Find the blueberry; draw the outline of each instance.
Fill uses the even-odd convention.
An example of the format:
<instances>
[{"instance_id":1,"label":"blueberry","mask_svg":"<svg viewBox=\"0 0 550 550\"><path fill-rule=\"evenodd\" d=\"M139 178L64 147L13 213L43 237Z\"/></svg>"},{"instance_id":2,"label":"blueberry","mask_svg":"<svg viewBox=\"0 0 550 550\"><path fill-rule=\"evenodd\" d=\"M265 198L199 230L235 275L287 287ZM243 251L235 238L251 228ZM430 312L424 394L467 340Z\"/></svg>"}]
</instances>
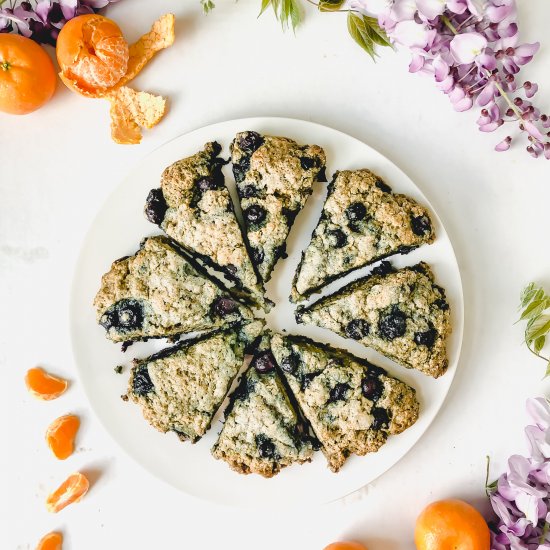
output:
<instances>
[{"instance_id":1,"label":"blueberry","mask_svg":"<svg viewBox=\"0 0 550 550\"><path fill-rule=\"evenodd\" d=\"M255 389L255 382L247 377L246 376L239 384L237 388L234 392L230 398L232 402L236 400L244 401Z\"/></svg>"},{"instance_id":2,"label":"blueberry","mask_svg":"<svg viewBox=\"0 0 550 550\"><path fill-rule=\"evenodd\" d=\"M245 178L246 173L250 167L250 157L243 157L239 164L233 164L233 172L236 183L241 183Z\"/></svg>"},{"instance_id":3,"label":"blueberry","mask_svg":"<svg viewBox=\"0 0 550 550\"><path fill-rule=\"evenodd\" d=\"M367 212L366 208L364 204L359 202L354 202L346 208L346 216L350 222L356 222L362 220L366 217Z\"/></svg>"},{"instance_id":4,"label":"blueberry","mask_svg":"<svg viewBox=\"0 0 550 550\"><path fill-rule=\"evenodd\" d=\"M265 220L267 214L264 208L257 204L253 204L246 209L243 214L248 224L259 224Z\"/></svg>"},{"instance_id":5,"label":"blueberry","mask_svg":"<svg viewBox=\"0 0 550 550\"><path fill-rule=\"evenodd\" d=\"M130 299L122 299L111 306L103 315L101 319L100 324L107 330L114 328L119 331L123 332L128 331L139 330L143 325L144 317L142 304L136 300Z\"/></svg>"},{"instance_id":6,"label":"blueberry","mask_svg":"<svg viewBox=\"0 0 550 550\"><path fill-rule=\"evenodd\" d=\"M282 213L285 217L287 219L288 225L292 225L299 211L298 209L294 210L293 210L283 207L282 209Z\"/></svg>"},{"instance_id":7,"label":"blueberry","mask_svg":"<svg viewBox=\"0 0 550 550\"><path fill-rule=\"evenodd\" d=\"M426 271L425 264L421 263L413 265L408 269L411 269L413 271L424 274L426 274Z\"/></svg>"},{"instance_id":8,"label":"blueberry","mask_svg":"<svg viewBox=\"0 0 550 550\"><path fill-rule=\"evenodd\" d=\"M251 247L250 251L252 262L257 266L259 265L263 262L264 258L264 254L262 250L258 248L254 247Z\"/></svg>"},{"instance_id":9,"label":"blueberry","mask_svg":"<svg viewBox=\"0 0 550 550\"><path fill-rule=\"evenodd\" d=\"M345 329L345 333L347 337L355 340L359 340L364 337L368 335L370 327L369 323L363 319L354 319L348 323Z\"/></svg>"},{"instance_id":10,"label":"blueberry","mask_svg":"<svg viewBox=\"0 0 550 550\"><path fill-rule=\"evenodd\" d=\"M256 188L252 185L248 185L243 188L238 189L240 197L243 198L247 198L256 197L258 193Z\"/></svg>"},{"instance_id":11,"label":"blueberry","mask_svg":"<svg viewBox=\"0 0 550 550\"><path fill-rule=\"evenodd\" d=\"M327 180L326 172L326 168L324 165L319 171L317 175L316 180L320 182L326 182Z\"/></svg>"},{"instance_id":12,"label":"blueberry","mask_svg":"<svg viewBox=\"0 0 550 550\"><path fill-rule=\"evenodd\" d=\"M275 260L276 259L282 258L286 259L288 256L286 250L286 243L283 243L275 248L274 253Z\"/></svg>"},{"instance_id":13,"label":"blueberry","mask_svg":"<svg viewBox=\"0 0 550 550\"><path fill-rule=\"evenodd\" d=\"M236 301L231 298L227 297L220 297L215 300L212 304L211 309L214 315L218 316L222 318L238 311L238 305Z\"/></svg>"},{"instance_id":14,"label":"blueberry","mask_svg":"<svg viewBox=\"0 0 550 550\"><path fill-rule=\"evenodd\" d=\"M392 190L390 186L385 183L382 179L378 178L375 183L376 187L378 188L382 191L386 193L392 193Z\"/></svg>"},{"instance_id":15,"label":"blueberry","mask_svg":"<svg viewBox=\"0 0 550 550\"><path fill-rule=\"evenodd\" d=\"M304 156L300 158L300 162L302 169L307 170L309 170L319 165L319 161L317 158L313 158Z\"/></svg>"},{"instance_id":16,"label":"blueberry","mask_svg":"<svg viewBox=\"0 0 550 550\"><path fill-rule=\"evenodd\" d=\"M374 418L372 423L371 428L375 430L385 429L389 429L390 417L389 412L385 409L377 407L372 409L372 414Z\"/></svg>"},{"instance_id":17,"label":"blueberry","mask_svg":"<svg viewBox=\"0 0 550 550\"><path fill-rule=\"evenodd\" d=\"M152 189L147 196L145 208L145 217L152 223L159 225L161 224L163 220L168 207L161 188Z\"/></svg>"},{"instance_id":18,"label":"blueberry","mask_svg":"<svg viewBox=\"0 0 550 550\"><path fill-rule=\"evenodd\" d=\"M402 245L397 248L396 253L398 253L404 255L409 253L417 248L416 246L408 246Z\"/></svg>"},{"instance_id":19,"label":"blueberry","mask_svg":"<svg viewBox=\"0 0 550 550\"><path fill-rule=\"evenodd\" d=\"M406 330L406 315L396 307L391 310L393 311L386 314L379 319L378 328L379 331L384 338L391 340L404 335Z\"/></svg>"},{"instance_id":20,"label":"blueberry","mask_svg":"<svg viewBox=\"0 0 550 550\"><path fill-rule=\"evenodd\" d=\"M330 390L329 397L329 401L332 402L344 400L348 391L351 387L346 383L338 383Z\"/></svg>"},{"instance_id":21,"label":"blueberry","mask_svg":"<svg viewBox=\"0 0 550 550\"><path fill-rule=\"evenodd\" d=\"M422 332L416 332L414 335L414 342L419 345L423 345L428 347L428 349L432 347L438 335L437 331L433 328L431 328L426 331Z\"/></svg>"},{"instance_id":22,"label":"blueberry","mask_svg":"<svg viewBox=\"0 0 550 550\"><path fill-rule=\"evenodd\" d=\"M391 263L387 261L382 261L381 264L372 269L371 274L373 275L384 276L395 271L395 269L391 264Z\"/></svg>"},{"instance_id":23,"label":"blueberry","mask_svg":"<svg viewBox=\"0 0 550 550\"><path fill-rule=\"evenodd\" d=\"M296 371L300 363L300 357L295 352L291 352L291 354L283 359L281 363L281 367L286 373L292 374Z\"/></svg>"},{"instance_id":24,"label":"blueberry","mask_svg":"<svg viewBox=\"0 0 550 550\"><path fill-rule=\"evenodd\" d=\"M258 355L253 359L252 364L258 373L262 374L270 372L275 369L275 360L270 350L268 350Z\"/></svg>"},{"instance_id":25,"label":"blueberry","mask_svg":"<svg viewBox=\"0 0 550 550\"><path fill-rule=\"evenodd\" d=\"M223 184L223 179L220 178L213 174L212 175L199 179L196 183L196 185L201 192L205 192L209 190L215 190L220 188Z\"/></svg>"},{"instance_id":26,"label":"blueberry","mask_svg":"<svg viewBox=\"0 0 550 550\"><path fill-rule=\"evenodd\" d=\"M233 264L227 264L225 267L226 272L230 275L233 276L235 276L237 272L238 268Z\"/></svg>"},{"instance_id":27,"label":"blueberry","mask_svg":"<svg viewBox=\"0 0 550 550\"><path fill-rule=\"evenodd\" d=\"M417 236L422 236L428 233L432 230L430 219L426 215L422 215L417 217L413 216L411 218L411 224L412 230Z\"/></svg>"},{"instance_id":28,"label":"blueberry","mask_svg":"<svg viewBox=\"0 0 550 550\"><path fill-rule=\"evenodd\" d=\"M301 387L302 391L303 391L308 388L311 383L320 373L321 372L314 372L312 373L307 373L302 376L301 385Z\"/></svg>"},{"instance_id":29,"label":"blueberry","mask_svg":"<svg viewBox=\"0 0 550 550\"><path fill-rule=\"evenodd\" d=\"M327 235L331 240L335 248L340 248L344 247L347 243L347 237L343 231L339 229L334 229L336 230L331 230L327 231Z\"/></svg>"},{"instance_id":30,"label":"blueberry","mask_svg":"<svg viewBox=\"0 0 550 550\"><path fill-rule=\"evenodd\" d=\"M241 150L249 155L250 155L260 147L264 142L264 138L258 133L254 131L247 131L241 133L238 138L238 145Z\"/></svg>"},{"instance_id":31,"label":"blueberry","mask_svg":"<svg viewBox=\"0 0 550 550\"><path fill-rule=\"evenodd\" d=\"M276 449L274 444L272 440L263 434L260 434L255 437L256 445L257 445L259 454L261 458L272 459L276 458Z\"/></svg>"},{"instance_id":32,"label":"blueberry","mask_svg":"<svg viewBox=\"0 0 550 550\"><path fill-rule=\"evenodd\" d=\"M449 305L445 299L442 298L435 301L434 302L434 306L438 308L439 309L444 311L449 309Z\"/></svg>"},{"instance_id":33,"label":"blueberry","mask_svg":"<svg viewBox=\"0 0 550 550\"><path fill-rule=\"evenodd\" d=\"M154 390L154 386L152 382L146 364L138 367L134 373L133 380L133 393L139 396L143 396L149 393Z\"/></svg>"},{"instance_id":34,"label":"blueberry","mask_svg":"<svg viewBox=\"0 0 550 550\"><path fill-rule=\"evenodd\" d=\"M374 402L378 401L382 395L384 390L384 387L381 381L377 378L371 375L370 371L367 376L362 379L361 386L363 396L368 399Z\"/></svg>"}]
</instances>

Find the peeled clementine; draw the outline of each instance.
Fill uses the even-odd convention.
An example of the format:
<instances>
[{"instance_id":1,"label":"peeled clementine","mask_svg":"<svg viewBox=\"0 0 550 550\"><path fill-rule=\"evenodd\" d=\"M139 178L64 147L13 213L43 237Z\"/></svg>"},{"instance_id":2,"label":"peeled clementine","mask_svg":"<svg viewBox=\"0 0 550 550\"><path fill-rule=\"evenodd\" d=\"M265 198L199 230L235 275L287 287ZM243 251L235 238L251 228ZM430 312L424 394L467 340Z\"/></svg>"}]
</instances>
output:
<instances>
[{"instance_id":1,"label":"peeled clementine","mask_svg":"<svg viewBox=\"0 0 550 550\"><path fill-rule=\"evenodd\" d=\"M65 83L74 82L73 90L77 91L81 89L88 92L95 93L111 88L118 83L127 72L129 56L129 47L127 42L124 38L121 30L115 22L103 16L96 14L79 15L68 21L61 30L57 39L56 54Z\"/></svg>"},{"instance_id":2,"label":"peeled clementine","mask_svg":"<svg viewBox=\"0 0 550 550\"><path fill-rule=\"evenodd\" d=\"M365 546L359 543L355 542L337 542L331 544L327 546L324 550L368 550Z\"/></svg>"},{"instance_id":3,"label":"peeled clementine","mask_svg":"<svg viewBox=\"0 0 550 550\"><path fill-rule=\"evenodd\" d=\"M56 419L55 421L51 423L46 432L46 440L49 447L58 459L63 460L69 457L74 452L74 441L81 422L78 417L74 415L66 415Z\"/></svg>"},{"instance_id":4,"label":"peeled clementine","mask_svg":"<svg viewBox=\"0 0 550 550\"><path fill-rule=\"evenodd\" d=\"M47 498L46 503L46 507L49 512L56 513L58 512L70 504L77 502L85 495L89 488L89 480L82 474L78 472L71 475L52 493Z\"/></svg>"},{"instance_id":5,"label":"peeled clementine","mask_svg":"<svg viewBox=\"0 0 550 550\"><path fill-rule=\"evenodd\" d=\"M37 398L43 400L51 400L55 399L65 392L68 386L68 382L65 380L51 375L38 366L29 370L24 378L29 392Z\"/></svg>"},{"instance_id":6,"label":"peeled clementine","mask_svg":"<svg viewBox=\"0 0 550 550\"><path fill-rule=\"evenodd\" d=\"M63 537L61 533L55 532L51 532L44 536L39 542L36 550L62 550Z\"/></svg>"},{"instance_id":7,"label":"peeled clementine","mask_svg":"<svg viewBox=\"0 0 550 550\"><path fill-rule=\"evenodd\" d=\"M415 531L415 542L417 550L490 550L490 532L485 520L477 510L466 502L459 500L442 500L428 505L421 513L417 520Z\"/></svg>"},{"instance_id":8,"label":"peeled clementine","mask_svg":"<svg viewBox=\"0 0 550 550\"><path fill-rule=\"evenodd\" d=\"M16 34L0 33L0 111L12 114L26 114L36 110L45 104L52 96L55 90L56 82L56 75L52 61L43 48L31 39Z\"/></svg>"}]
</instances>

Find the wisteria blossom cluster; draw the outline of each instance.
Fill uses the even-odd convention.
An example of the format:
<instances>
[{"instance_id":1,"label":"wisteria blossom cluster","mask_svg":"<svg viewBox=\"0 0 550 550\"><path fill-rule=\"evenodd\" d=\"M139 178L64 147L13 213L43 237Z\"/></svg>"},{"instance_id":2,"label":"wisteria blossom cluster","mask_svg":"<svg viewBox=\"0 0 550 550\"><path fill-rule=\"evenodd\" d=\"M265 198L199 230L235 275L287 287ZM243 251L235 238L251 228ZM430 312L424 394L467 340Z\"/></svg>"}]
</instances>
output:
<instances>
[{"instance_id":1,"label":"wisteria blossom cluster","mask_svg":"<svg viewBox=\"0 0 550 550\"><path fill-rule=\"evenodd\" d=\"M550 550L550 403L544 398L537 398L527 401L527 409L534 424L527 426L525 430L530 446L530 457L515 455L508 460L508 471L500 476L498 480L491 485L490 500L493 508L499 519L492 536L492 550Z\"/></svg>"},{"instance_id":2,"label":"wisteria blossom cluster","mask_svg":"<svg viewBox=\"0 0 550 550\"><path fill-rule=\"evenodd\" d=\"M531 101L538 89L537 83L519 80L520 68L530 61L539 48L539 43L528 44L519 42L519 38L515 0L353 0L350 7L377 14L380 25L394 43L406 46L413 53L409 71L427 73L433 77L438 88L446 94L456 111L465 111L476 105L482 109L477 124L482 132L492 132L512 122L528 140L527 151L534 157L543 156L550 160L550 116L542 113ZM507 136L494 147L498 152L510 149L512 134Z\"/></svg>"},{"instance_id":3,"label":"wisteria blossom cluster","mask_svg":"<svg viewBox=\"0 0 550 550\"><path fill-rule=\"evenodd\" d=\"M14 0L10 2L4 2L0 8L0 32L14 32L30 38L40 43L55 45L60 30L68 20L78 15L92 13L105 6L119 0L36 0L32 2L26 1L20 2Z\"/></svg>"}]
</instances>

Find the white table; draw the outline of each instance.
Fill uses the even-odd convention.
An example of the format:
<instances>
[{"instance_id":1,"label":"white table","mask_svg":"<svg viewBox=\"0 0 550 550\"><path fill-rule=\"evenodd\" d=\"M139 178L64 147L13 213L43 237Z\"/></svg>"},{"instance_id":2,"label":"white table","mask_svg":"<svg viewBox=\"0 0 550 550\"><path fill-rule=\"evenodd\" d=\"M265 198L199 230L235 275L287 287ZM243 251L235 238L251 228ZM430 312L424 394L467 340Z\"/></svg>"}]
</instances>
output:
<instances>
[{"instance_id":1,"label":"white table","mask_svg":"<svg viewBox=\"0 0 550 550\"><path fill-rule=\"evenodd\" d=\"M215 12L204 18L197 0L123 0L107 13L118 21L129 39L137 38L162 12L177 12L177 43L153 62L135 82L138 88L168 95L171 102L169 116L137 146L117 146L110 141L107 103L80 98L60 85L51 104L27 117L0 116L0 267L2 412L2 498L4 510L1 548L32 549L42 534L57 527L66 533L66 549L206 549L319 550L334 539L356 538L375 550L410 549L415 518L424 505L437 498L462 497L487 510L484 494L485 456L491 454L494 474L501 471L509 454L524 451L525 398L550 391L549 382L541 382L544 366L522 346L522 327L515 324L519 291L531 279L550 285L550 163L532 159L520 148L503 155L492 152L496 136L478 133L474 113L456 114L429 80L407 73L407 54L385 51L376 65L348 38L343 14L319 14L308 6L306 24L295 34L282 32L270 13L257 20L259 0L219 0ZM197 501L156 480L122 453L93 416L76 375L69 339L68 298L74 264L83 238L97 210L131 166L159 145L185 132L216 121L255 115L278 115L312 120L342 130L381 150L414 179L436 207L452 238L462 270L466 302L466 331L461 363L445 407L419 444L387 474L347 500L300 512L266 508L246 513ZM520 1L520 25L525 41L542 40L542 50L523 75L540 84L540 106L550 111L550 41L547 34L550 6L547 0ZM79 450L67 463L53 460L43 441L44 429L53 418L71 410L82 416ZM84 500L55 517L45 512L44 495L71 471L84 469L96 482ZM29 396L22 381L26 370L39 363L72 380L71 389L63 399L44 404Z\"/></svg>"}]
</instances>

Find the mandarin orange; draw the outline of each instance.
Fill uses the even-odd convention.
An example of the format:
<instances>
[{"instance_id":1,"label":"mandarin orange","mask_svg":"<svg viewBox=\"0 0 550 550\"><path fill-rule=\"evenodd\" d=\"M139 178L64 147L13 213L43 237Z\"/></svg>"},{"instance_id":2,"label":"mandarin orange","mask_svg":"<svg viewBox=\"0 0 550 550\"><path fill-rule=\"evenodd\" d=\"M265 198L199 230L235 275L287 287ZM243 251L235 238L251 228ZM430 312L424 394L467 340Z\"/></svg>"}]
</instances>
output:
<instances>
[{"instance_id":1,"label":"mandarin orange","mask_svg":"<svg viewBox=\"0 0 550 550\"><path fill-rule=\"evenodd\" d=\"M324 548L324 550L368 550L365 546L357 542L336 542L331 544Z\"/></svg>"},{"instance_id":2,"label":"mandarin orange","mask_svg":"<svg viewBox=\"0 0 550 550\"><path fill-rule=\"evenodd\" d=\"M417 520L415 531L415 542L417 550L490 550L490 532L486 522L479 512L469 504L463 501L450 499L432 503L423 510Z\"/></svg>"},{"instance_id":3,"label":"mandarin orange","mask_svg":"<svg viewBox=\"0 0 550 550\"><path fill-rule=\"evenodd\" d=\"M61 533L55 532L51 532L44 536L39 542L35 550L62 550L63 537Z\"/></svg>"},{"instance_id":4,"label":"mandarin orange","mask_svg":"<svg viewBox=\"0 0 550 550\"><path fill-rule=\"evenodd\" d=\"M46 503L46 507L49 512L56 513L58 512L70 504L77 502L86 494L89 488L89 481L82 473L76 472L68 477L56 490L47 497Z\"/></svg>"},{"instance_id":5,"label":"mandarin orange","mask_svg":"<svg viewBox=\"0 0 550 550\"><path fill-rule=\"evenodd\" d=\"M27 371L25 378L26 385L30 393L35 397L42 400L52 400L57 398L65 392L68 386L68 382L62 378L56 377L48 373L38 366Z\"/></svg>"},{"instance_id":6,"label":"mandarin orange","mask_svg":"<svg viewBox=\"0 0 550 550\"><path fill-rule=\"evenodd\" d=\"M77 416L69 414L58 418L47 427L46 436L46 440L49 447L58 459L63 460L69 457L74 452L74 441L81 422Z\"/></svg>"},{"instance_id":7,"label":"mandarin orange","mask_svg":"<svg viewBox=\"0 0 550 550\"><path fill-rule=\"evenodd\" d=\"M46 103L54 94L56 83L56 75L52 61L43 48L31 39L15 34L1 33L0 38L0 111L12 114L25 114L35 111Z\"/></svg>"},{"instance_id":8,"label":"mandarin orange","mask_svg":"<svg viewBox=\"0 0 550 550\"><path fill-rule=\"evenodd\" d=\"M56 52L57 58L65 83L74 82L74 91L84 90L89 93L97 93L112 87L118 83L127 72L129 55L129 46L123 35L121 30L115 22L103 16L96 14L88 14L75 17L67 22L60 31L57 41Z\"/></svg>"}]
</instances>

